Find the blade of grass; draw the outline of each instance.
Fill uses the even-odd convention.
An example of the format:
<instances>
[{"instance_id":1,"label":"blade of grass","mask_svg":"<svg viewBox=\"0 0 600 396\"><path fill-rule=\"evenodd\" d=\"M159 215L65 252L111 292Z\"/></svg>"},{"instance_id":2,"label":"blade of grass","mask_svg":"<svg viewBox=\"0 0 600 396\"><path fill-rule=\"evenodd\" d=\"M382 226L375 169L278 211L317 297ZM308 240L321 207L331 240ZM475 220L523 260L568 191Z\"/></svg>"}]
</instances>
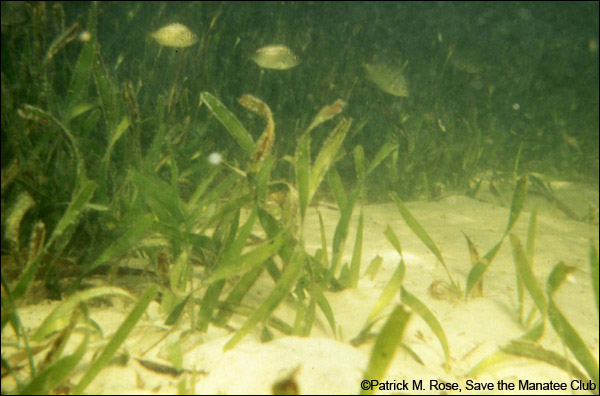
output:
<instances>
[{"instance_id":1,"label":"blade of grass","mask_svg":"<svg viewBox=\"0 0 600 396\"><path fill-rule=\"evenodd\" d=\"M163 95L159 95L156 100L156 112L154 126L155 132L148 150L144 158L142 168L149 172L151 170L155 169L156 164L159 162L162 155L162 149L165 142L165 135L167 123L165 121L165 115L167 107L166 100Z\"/></svg>"},{"instance_id":2,"label":"blade of grass","mask_svg":"<svg viewBox=\"0 0 600 396\"><path fill-rule=\"evenodd\" d=\"M27 358L29 371L31 376L37 376L36 367L34 362L32 350L30 346L28 331L26 331L21 319L19 313L12 296L12 291L3 271L0 271L1 277L1 284L5 291L5 296L2 300L1 318L2 322L2 331L8 322L10 322L15 334L23 339L24 348ZM13 372L10 364L6 364L7 371L10 372L13 377L15 376Z\"/></svg>"},{"instance_id":3,"label":"blade of grass","mask_svg":"<svg viewBox=\"0 0 600 396\"><path fill-rule=\"evenodd\" d=\"M120 106L116 99L117 99L115 94L117 90L114 86L103 66L101 56L98 48L96 47L92 71L95 83L106 123L107 129L111 134L109 141L109 147L111 147L118 138L116 136L118 132L117 126Z\"/></svg>"},{"instance_id":4,"label":"blade of grass","mask_svg":"<svg viewBox=\"0 0 600 396\"><path fill-rule=\"evenodd\" d=\"M310 167L310 133L304 133L298 144L295 156L295 162L296 180L298 191L301 215L301 222L303 223L304 218L309 199Z\"/></svg>"},{"instance_id":5,"label":"blade of grass","mask_svg":"<svg viewBox=\"0 0 600 396\"><path fill-rule=\"evenodd\" d=\"M270 177L272 168L275 162L275 158L273 155L269 155L263 158L262 158L258 173L254 181L254 190L256 197L259 202L263 202L265 198L267 192L268 184Z\"/></svg>"},{"instance_id":6,"label":"blade of grass","mask_svg":"<svg viewBox=\"0 0 600 396\"><path fill-rule=\"evenodd\" d=\"M179 224L185 221L185 217L180 208L179 197L173 194L173 191L170 185L154 175L147 175L132 169L129 174L131 179L141 192L145 200L159 219L167 224L171 223L175 220Z\"/></svg>"},{"instance_id":7,"label":"blade of grass","mask_svg":"<svg viewBox=\"0 0 600 396\"><path fill-rule=\"evenodd\" d=\"M50 125L57 129L62 133L71 149L74 161L75 161L77 172L76 177L76 181L79 188L86 182L86 171L83 159L78 143L70 129L53 115L38 107L26 104L23 104L18 110L18 114L24 118L39 122L45 125Z\"/></svg>"},{"instance_id":8,"label":"blade of grass","mask_svg":"<svg viewBox=\"0 0 600 396\"><path fill-rule=\"evenodd\" d=\"M338 207L340 211L347 207L348 203L348 198L340 177L335 167L332 167L328 173L328 182L336 200Z\"/></svg>"},{"instance_id":9,"label":"blade of grass","mask_svg":"<svg viewBox=\"0 0 600 396\"><path fill-rule=\"evenodd\" d=\"M69 43L73 41L77 37L80 30L80 26L79 22L76 22L67 29L63 30L61 34L57 38L52 41L40 66L40 70L48 66L48 65L54 57L56 55Z\"/></svg>"},{"instance_id":10,"label":"blade of grass","mask_svg":"<svg viewBox=\"0 0 600 396\"><path fill-rule=\"evenodd\" d=\"M405 265L403 259L401 246L396 235L388 224L384 233L389 242L395 247L401 258L400 262L371 311L366 321L365 326L363 326L363 332L373 324L375 318L388 303L392 300L394 295L400 290L405 273Z\"/></svg>"},{"instance_id":11,"label":"blade of grass","mask_svg":"<svg viewBox=\"0 0 600 396\"><path fill-rule=\"evenodd\" d=\"M402 257L402 250L401 245L395 233L392 228L388 224L384 232L384 234L388 240L396 250L401 257Z\"/></svg>"},{"instance_id":12,"label":"blade of grass","mask_svg":"<svg viewBox=\"0 0 600 396\"><path fill-rule=\"evenodd\" d=\"M68 298L51 312L44 320L30 339L40 342L53 332L61 329L68 324L69 317L71 313L80 303L89 301L90 299L107 296L122 296L134 300L134 297L129 293L121 288L106 286L102 286L75 293Z\"/></svg>"},{"instance_id":13,"label":"blade of grass","mask_svg":"<svg viewBox=\"0 0 600 396\"><path fill-rule=\"evenodd\" d=\"M327 242L324 223L320 211L317 211L319 219L320 231L321 238L322 260L323 265L325 268L329 268L329 263L327 247Z\"/></svg>"},{"instance_id":14,"label":"blade of grass","mask_svg":"<svg viewBox=\"0 0 600 396\"><path fill-rule=\"evenodd\" d=\"M299 298L296 302L295 317L293 325L293 333L291 334L298 336L302 336L305 328L304 326L306 319L308 319L307 315L308 311L305 307L304 298ZM314 306L314 299L313 301L313 308ZM260 341L264 342L263 340ZM312 323L311 326L312 329Z\"/></svg>"},{"instance_id":15,"label":"blade of grass","mask_svg":"<svg viewBox=\"0 0 600 396\"><path fill-rule=\"evenodd\" d=\"M89 337L89 331L86 331L83 339L77 348L72 354L59 359L42 371L27 385L18 392L23 395L44 394L49 394L71 374L81 360L87 349Z\"/></svg>"},{"instance_id":16,"label":"blade of grass","mask_svg":"<svg viewBox=\"0 0 600 396\"><path fill-rule=\"evenodd\" d=\"M378 255L377 256L373 258L369 264L366 271L365 270L365 275L369 276L371 280L373 280L382 263L383 263L383 257L382 257Z\"/></svg>"},{"instance_id":17,"label":"blade of grass","mask_svg":"<svg viewBox=\"0 0 600 396\"><path fill-rule=\"evenodd\" d=\"M537 226L537 207L535 207L531 213L528 228L526 247L526 256L528 260L530 266L533 270L534 259L533 261L534 256L535 244L535 238Z\"/></svg>"},{"instance_id":18,"label":"blade of grass","mask_svg":"<svg viewBox=\"0 0 600 396\"><path fill-rule=\"evenodd\" d=\"M308 200L309 205L324 176L329 168L334 162L339 149L352 123L351 119L343 118L330 134L324 143L311 169L310 176Z\"/></svg>"},{"instance_id":19,"label":"blade of grass","mask_svg":"<svg viewBox=\"0 0 600 396\"><path fill-rule=\"evenodd\" d=\"M225 310L232 313L235 313L242 316L249 317L255 312L255 309L246 306L238 305L233 305L223 301L219 301L217 305L220 310ZM282 320L273 315L266 320L266 324L281 332L286 335L292 335L293 331L292 327Z\"/></svg>"},{"instance_id":20,"label":"blade of grass","mask_svg":"<svg viewBox=\"0 0 600 396\"><path fill-rule=\"evenodd\" d=\"M555 352L546 349L537 343L521 340L513 340L507 345L500 348L502 351L516 356L529 358L546 363L559 368L575 377L585 381L589 380L582 371L574 364L563 356Z\"/></svg>"},{"instance_id":21,"label":"blade of grass","mask_svg":"<svg viewBox=\"0 0 600 396\"><path fill-rule=\"evenodd\" d=\"M561 339L597 386L599 383L599 367L591 351L575 329L554 303L553 299L553 295L569 274L575 270L575 267L566 266L563 262L559 262L553 269L548 278L546 289L547 299L548 297L547 312L548 318L552 326Z\"/></svg>"},{"instance_id":22,"label":"blade of grass","mask_svg":"<svg viewBox=\"0 0 600 396\"><path fill-rule=\"evenodd\" d=\"M357 179L362 183L365 179L366 175L365 166L364 151L361 145L357 145L354 149L355 170L357 175Z\"/></svg>"},{"instance_id":23,"label":"blade of grass","mask_svg":"<svg viewBox=\"0 0 600 396\"><path fill-rule=\"evenodd\" d=\"M193 224L192 221L195 221L203 215L208 207L214 203L231 189L238 179L237 174L230 174L215 186L203 197L201 202L197 204L193 210L188 216L189 225ZM244 203L245 197L227 203L222 207L223 212L215 215L212 219L218 219L228 211L234 211L239 209ZM204 226L211 226L210 221ZM248 200L250 197L248 194Z\"/></svg>"},{"instance_id":24,"label":"blade of grass","mask_svg":"<svg viewBox=\"0 0 600 396\"><path fill-rule=\"evenodd\" d=\"M281 302L289 292L301 272L306 260L304 252L297 250L294 254L292 261L288 264L274 288L265 300L252 314L242 326L224 346L224 351L231 349L245 337L258 323L267 319L272 312Z\"/></svg>"},{"instance_id":25,"label":"blade of grass","mask_svg":"<svg viewBox=\"0 0 600 396\"><path fill-rule=\"evenodd\" d=\"M61 246L64 247L68 241L60 241L63 236L71 226L73 230L78 221L85 206L92 197L97 184L92 181L88 181L78 190L65 213L59 221L47 243L37 256L25 270L13 290L13 299L16 301L23 295L34 276L37 269L41 262L42 258L55 241L59 240ZM57 249L57 256L62 249Z\"/></svg>"},{"instance_id":26,"label":"blade of grass","mask_svg":"<svg viewBox=\"0 0 600 396\"><path fill-rule=\"evenodd\" d=\"M377 337L371 353L368 365L363 377L363 382L379 381L384 377L397 349L401 342L405 330L410 318L410 314L402 305L398 305L383 326ZM361 386L360 394L371 394L376 389L365 389Z\"/></svg>"},{"instance_id":27,"label":"blade of grass","mask_svg":"<svg viewBox=\"0 0 600 396\"><path fill-rule=\"evenodd\" d=\"M311 297L308 308L305 313L303 322L301 324L300 330L298 334L303 337L309 337L313 326L316 312L316 306L315 299Z\"/></svg>"},{"instance_id":28,"label":"blade of grass","mask_svg":"<svg viewBox=\"0 0 600 396\"><path fill-rule=\"evenodd\" d=\"M396 269L380 295L377 301L374 305L365 323L365 327L369 325L375 318L392 300L396 294L400 289L405 273L405 265L402 258Z\"/></svg>"},{"instance_id":29,"label":"blade of grass","mask_svg":"<svg viewBox=\"0 0 600 396\"><path fill-rule=\"evenodd\" d=\"M485 256L472 267L468 275L465 296L472 294L472 289L481 282L482 282L484 274L491 262L495 257L502 245L503 239L501 239L493 248L488 251Z\"/></svg>"},{"instance_id":30,"label":"blade of grass","mask_svg":"<svg viewBox=\"0 0 600 396\"><path fill-rule=\"evenodd\" d=\"M215 177L218 175L219 171L217 167L212 167L208 173L203 175L203 179L198 185L193 193L187 203L187 208L189 213L192 213L194 208L198 205L198 203L205 193L208 188L212 183Z\"/></svg>"},{"instance_id":31,"label":"blade of grass","mask_svg":"<svg viewBox=\"0 0 600 396\"><path fill-rule=\"evenodd\" d=\"M342 208L340 206L341 215L335 230L332 245L332 262L331 272L334 276L340 267L346 241L348 234L353 211L355 204L360 194L360 186L357 186L350 197L346 206Z\"/></svg>"},{"instance_id":32,"label":"blade of grass","mask_svg":"<svg viewBox=\"0 0 600 396\"><path fill-rule=\"evenodd\" d=\"M165 321L165 325L167 326L171 326L177 323L181 315L184 311L184 309L188 302L192 294L188 294L187 296L172 309L167 318Z\"/></svg>"},{"instance_id":33,"label":"blade of grass","mask_svg":"<svg viewBox=\"0 0 600 396\"><path fill-rule=\"evenodd\" d=\"M311 295L318 305L321 310L325 316L332 330L334 338L337 337L335 317L332 309L319 284L315 283L311 289Z\"/></svg>"},{"instance_id":34,"label":"blade of grass","mask_svg":"<svg viewBox=\"0 0 600 396\"><path fill-rule=\"evenodd\" d=\"M441 325L434 315L424 303L415 296L410 293L402 286L400 295L402 303L407 305L411 310L419 315L423 319L433 332L438 339L442 347L445 358L445 365L446 369L450 369L450 354L448 341L444 331Z\"/></svg>"},{"instance_id":35,"label":"blade of grass","mask_svg":"<svg viewBox=\"0 0 600 396\"><path fill-rule=\"evenodd\" d=\"M238 260L242 251L245 246L255 221L257 217L258 211L257 207L255 206L244 224L240 229L236 237L235 234L235 229L230 233L229 238L233 238L235 236L231 243L226 243L223 250L222 257L218 265L217 269L221 267L227 267L234 264L234 262Z\"/></svg>"},{"instance_id":36,"label":"blade of grass","mask_svg":"<svg viewBox=\"0 0 600 396\"><path fill-rule=\"evenodd\" d=\"M211 283L216 281L230 278L244 272L251 270L255 267L260 265L277 253L285 241L286 239L285 234L280 234L269 241L268 241L249 252L235 259L221 265L206 279L205 283Z\"/></svg>"},{"instance_id":37,"label":"blade of grass","mask_svg":"<svg viewBox=\"0 0 600 396\"><path fill-rule=\"evenodd\" d=\"M597 315L599 312L599 264L598 253L597 249L594 245L592 240L590 239L589 255L590 275L595 298L595 302L597 309Z\"/></svg>"},{"instance_id":38,"label":"blade of grass","mask_svg":"<svg viewBox=\"0 0 600 396\"><path fill-rule=\"evenodd\" d=\"M18 252L20 248L19 235L21 228L21 222L28 211L35 206L35 202L28 192L22 192L15 200L7 216L3 214L3 220L5 228L4 234L6 239L11 242Z\"/></svg>"},{"instance_id":39,"label":"blade of grass","mask_svg":"<svg viewBox=\"0 0 600 396\"><path fill-rule=\"evenodd\" d=\"M350 270L350 274L348 286L352 288L358 287L359 276L362 257L363 231L363 212L361 207L361 211L359 216L357 229L355 242L352 256L351 261Z\"/></svg>"},{"instance_id":40,"label":"blade of grass","mask_svg":"<svg viewBox=\"0 0 600 396\"><path fill-rule=\"evenodd\" d=\"M513 256L516 268L520 278L523 282L527 290L531 296L539 310L541 315L545 315L547 302L541 287L539 285L532 271L520 241L517 236L511 233L510 236L510 240L513 250Z\"/></svg>"},{"instance_id":41,"label":"blade of grass","mask_svg":"<svg viewBox=\"0 0 600 396\"><path fill-rule=\"evenodd\" d=\"M593 355L577 332L574 328L554 303L549 295L548 308L548 318L552 326L563 342L579 362L596 385L597 388L599 382L599 367Z\"/></svg>"},{"instance_id":42,"label":"blade of grass","mask_svg":"<svg viewBox=\"0 0 600 396\"><path fill-rule=\"evenodd\" d=\"M522 141L519 146L515 161L513 169L513 178L516 179L517 179L519 163L521 156L522 151L524 143L523 141Z\"/></svg>"},{"instance_id":43,"label":"blade of grass","mask_svg":"<svg viewBox=\"0 0 600 396\"><path fill-rule=\"evenodd\" d=\"M203 92L201 95L202 102L205 103L211 112L237 142L247 155L250 158L256 150L255 144L250 134L236 117L218 100L208 92Z\"/></svg>"},{"instance_id":44,"label":"blade of grass","mask_svg":"<svg viewBox=\"0 0 600 396\"><path fill-rule=\"evenodd\" d=\"M466 375L470 377L477 378L480 374L485 372L496 365L501 364L513 359L512 355L506 352L500 351L496 351L490 355L480 361L472 368L468 371Z\"/></svg>"},{"instance_id":45,"label":"blade of grass","mask_svg":"<svg viewBox=\"0 0 600 396\"><path fill-rule=\"evenodd\" d=\"M123 116L122 121L111 130L111 135L109 141L103 161L104 163L108 163L113 148L115 143L120 139L130 126L130 122L127 116Z\"/></svg>"},{"instance_id":46,"label":"blade of grass","mask_svg":"<svg viewBox=\"0 0 600 396\"><path fill-rule=\"evenodd\" d=\"M137 242L142 238L151 226L153 219L151 214L146 214L132 227L126 231L113 242L111 244L108 248L103 251L93 263L86 268L80 277L84 276L94 269L108 261L113 259L127 252L134 247Z\"/></svg>"},{"instance_id":47,"label":"blade of grass","mask_svg":"<svg viewBox=\"0 0 600 396\"><path fill-rule=\"evenodd\" d=\"M209 285L203 297L197 324L197 328L202 332L206 332L210 323L212 319L215 306L217 305L218 299L221 293L226 282L227 281L223 279L214 282Z\"/></svg>"},{"instance_id":48,"label":"blade of grass","mask_svg":"<svg viewBox=\"0 0 600 396\"><path fill-rule=\"evenodd\" d=\"M72 113L68 115L67 120L68 121L72 120L72 119L77 117L88 112L89 111L95 109L98 105L99 107L99 103L97 100L93 100L95 101L84 103L78 104L72 111ZM82 128L84 130L88 128Z\"/></svg>"},{"instance_id":49,"label":"blade of grass","mask_svg":"<svg viewBox=\"0 0 600 396\"><path fill-rule=\"evenodd\" d=\"M507 227L500 241L484 256L482 260L472 267L468 275L465 295L467 296L471 294L472 288L482 280L484 274L495 257L501 246L504 240L518 219L526 197L527 191L527 176L523 175L517 182L515 190L513 194Z\"/></svg>"},{"instance_id":50,"label":"blade of grass","mask_svg":"<svg viewBox=\"0 0 600 396\"><path fill-rule=\"evenodd\" d=\"M277 235L281 233L282 228L279 222L267 211L259 206L258 209L259 220L268 238L273 238Z\"/></svg>"},{"instance_id":51,"label":"blade of grass","mask_svg":"<svg viewBox=\"0 0 600 396\"><path fill-rule=\"evenodd\" d=\"M315 128L322 123L331 119L340 113L346 105L346 102L342 101L341 99L337 99L335 102L330 105L326 106L322 109L320 111L310 124L305 133L306 134L310 133L311 130Z\"/></svg>"},{"instance_id":52,"label":"blade of grass","mask_svg":"<svg viewBox=\"0 0 600 396\"><path fill-rule=\"evenodd\" d=\"M499 347L499 350L486 357L474 366L467 374L469 377L477 377L482 373L497 365L506 364L511 360L513 360L513 356L524 357L537 360L554 366L564 370L571 375L585 380L589 379L574 364L560 354L546 349L534 342L541 337L541 333L531 338L527 337L527 334L517 340L512 340L508 345ZM543 322L535 328L543 330Z\"/></svg>"},{"instance_id":53,"label":"blade of grass","mask_svg":"<svg viewBox=\"0 0 600 396\"><path fill-rule=\"evenodd\" d=\"M380 149L377 153L369 166L366 171L366 176L373 172L388 155L398 149L398 145L386 142Z\"/></svg>"},{"instance_id":54,"label":"blade of grass","mask_svg":"<svg viewBox=\"0 0 600 396\"><path fill-rule=\"evenodd\" d=\"M157 285L150 285L145 291L136 305L117 330L100 355L91 365L73 391L74 394L81 394L97 375L109 362L112 357L119 348L146 310L148 306L153 300L157 292Z\"/></svg>"},{"instance_id":55,"label":"blade of grass","mask_svg":"<svg viewBox=\"0 0 600 396\"><path fill-rule=\"evenodd\" d=\"M454 281L450 273L438 247L425 230L420 224L412 215L397 195L397 194L393 192L392 197L396 203L397 207L408 226L434 255L443 266L451 283L452 287L458 290L458 286Z\"/></svg>"},{"instance_id":56,"label":"blade of grass","mask_svg":"<svg viewBox=\"0 0 600 396\"><path fill-rule=\"evenodd\" d=\"M468 236L463 232L467 242L470 254L471 262L472 267L482 260L479 255L475 246ZM480 280L473 290L471 292L472 297L479 297L483 296L483 281L481 278Z\"/></svg>"},{"instance_id":57,"label":"blade of grass","mask_svg":"<svg viewBox=\"0 0 600 396\"><path fill-rule=\"evenodd\" d=\"M349 341L350 345L357 347L374 338L376 334L371 331L374 325L379 321L383 319L383 316L371 322L366 324L361 330L358 335L357 335Z\"/></svg>"},{"instance_id":58,"label":"blade of grass","mask_svg":"<svg viewBox=\"0 0 600 396\"><path fill-rule=\"evenodd\" d=\"M186 290L188 269L189 263L189 252L187 249L183 249L178 256L171 268L169 274L169 284L172 292L176 291L183 292Z\"/></svg>"},{"instance_id":59,"label":"blade of grass","mask_svg":"<svg viewBox=\"0 0 600 396\"><path fill-rule=\"evenodd\" d=\"M516 186L511 203L511 205L508 224L504 234L506 236L512 229L512 228L518 219L524 203L527 193L527 176L523 175L517 182Z\"/></svg>"},{"instance_id":60,"label":"blade of grass","mask_svg":"<svg viewBox=\"0 0 600 396\"><path fill-rule=\"evenodd\" d=\"M224 302L230 306L239 305L244 297L265 269L261 266L257 266L245 273L235 285L228 295ZM213 321L219 326L226 326L233 312L221 308Z\"/></svg>"},{"instance_id":61,"label":"blade of grass","mask_svg":"<svg viewBox=\"0 0 600 396\"><path fill-rule=\"evenodd\" d=\"M90 38L83 46L81 51L74 71L72 75L66 101L67 114L71 114L74 108L84 101L87 90L94 57L94 51L96 44L96 14L97 6L93 3L90 7L87 30L90 34Z\"/></svg>"},{"instance_id":62,"label":"blade of grass","mask_svg":"<svg viewBox=\"0 0 600 396\"><path fill-rule=\"evenodd\" d=\"M528 266L533 270L534 261L533 261L535 245L535 238L537 219L537 208L533 208L535 209L531 212L528 230L526 246L526 251L525 253L527 258ZM520 323L523 323L524 307L524 286L523 281L517 270L517 281L518 315Z\"/></svg>"}]
</instances>

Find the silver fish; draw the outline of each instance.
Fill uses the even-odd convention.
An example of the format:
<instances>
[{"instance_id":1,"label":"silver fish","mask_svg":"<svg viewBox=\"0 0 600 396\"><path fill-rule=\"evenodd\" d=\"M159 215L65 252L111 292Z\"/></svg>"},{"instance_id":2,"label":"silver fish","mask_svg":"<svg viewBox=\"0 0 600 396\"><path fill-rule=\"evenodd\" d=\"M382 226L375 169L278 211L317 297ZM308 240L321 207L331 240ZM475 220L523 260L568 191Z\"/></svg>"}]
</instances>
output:
<instances>
[{"instance_id":1,"label":"silver fish","mask_svg":"<svg viewBox=\"0 0 600 396\"><path fill-rule=\"evenodd\" d=\"M297 66L300 62L299 57L292 52L286 45L271 45L258 49L250 58L261 67L270 69L285 70Z\"/></svg>"},{"instance_id":2,"label":"silver fish","mask_svg":"<svg viewBox=\"0 0 600 396\"><path fill-rule=\"evenodd\" d=\"M174 23L165 26L150 35L161 45L171 47L179 47L181 48L190 46L198 42L198 37L184 25L179 23Z\"/></svg>"},{"instance_id":3,"label":"silver fish","mask_svg":"<svg viewBox=\"0 0 600 396\"><path fill-rule=\"evenodd\" d=\"M404 67L395 67L386 63L381 63L366 64L362 64L366 72L368 79L376 85L381 90L392 95L403 97L408 97L409 93L408 89L408 85L403 74Z\"/></svg>"}]
</instances>

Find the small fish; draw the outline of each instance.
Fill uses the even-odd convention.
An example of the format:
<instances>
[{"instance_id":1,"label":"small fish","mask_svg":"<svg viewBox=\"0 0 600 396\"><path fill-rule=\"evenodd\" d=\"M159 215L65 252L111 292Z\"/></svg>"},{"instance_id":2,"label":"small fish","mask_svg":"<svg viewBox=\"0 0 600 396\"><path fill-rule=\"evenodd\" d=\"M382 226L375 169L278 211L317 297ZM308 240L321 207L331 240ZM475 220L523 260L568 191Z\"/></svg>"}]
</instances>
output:
<instances>
[{"instance_id":1,"label":"small fish","mask_svg":"<svg viewBox=\"0 0 600 396\"><path fill-rule=\"evenodd\" d=\"M404 65L402 68L393 66L385 63L376 63L368 64L364 63L363 66L367 74L368 79L376 85L381 90L392 95L402 97L408 97L409 94L407 82L403 74Z\"/></svg>"},{"instance_id":2,"label":"small fish","mask_svg":"<svg viewBox=\"0 0 600 396\"><path fill-rule=\"evenodd\" d=\"M300 59L285 45L271 45L258 49L250 58L261 67L269 69L284 70L289 69L296 66L300 63Z\"/></svg>"},{"instance_id":3,"label":"small fish","mask_svg":"<svg viewBox=\"0 0 600 396\"><path fill-rule=\"evenodd\" d=\"M179 23L174 23L165 26L150 35L159 43L164 46L184 48L192 45L198 42L198 37L188 28L184 25Z\"/></svg>"}]
</instances>

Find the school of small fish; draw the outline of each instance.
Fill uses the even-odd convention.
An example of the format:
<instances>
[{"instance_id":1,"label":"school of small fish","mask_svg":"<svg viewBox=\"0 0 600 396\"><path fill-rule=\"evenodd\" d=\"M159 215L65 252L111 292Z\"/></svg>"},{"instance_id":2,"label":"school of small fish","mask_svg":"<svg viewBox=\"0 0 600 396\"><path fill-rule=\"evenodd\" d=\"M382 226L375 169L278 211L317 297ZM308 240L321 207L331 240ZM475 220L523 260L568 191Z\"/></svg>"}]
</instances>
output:
<instances>
[{"instance_id":1,"label":"school of small fish","mask_svg":"<svg viewBox=\"0 0 600 396\"><path fill-rule=\"evenodd\" d=\"M399 97L406 97L409 95L408 84L403 73L406 63L401 68L388 63L380 62L374 62L372 63L364 63L363 67L366 73L367 79L371 81L377 88L389 94ZM281 44L263 46L256 50L249 58L263 69L286 70L296 67L300 64L300 57L295 54L289 47ZM173 23L162 27L150 35L162 46L181 48L192 46L199 41L198 37L185 25L178 23Z\"/></svg>"}]
</instances>

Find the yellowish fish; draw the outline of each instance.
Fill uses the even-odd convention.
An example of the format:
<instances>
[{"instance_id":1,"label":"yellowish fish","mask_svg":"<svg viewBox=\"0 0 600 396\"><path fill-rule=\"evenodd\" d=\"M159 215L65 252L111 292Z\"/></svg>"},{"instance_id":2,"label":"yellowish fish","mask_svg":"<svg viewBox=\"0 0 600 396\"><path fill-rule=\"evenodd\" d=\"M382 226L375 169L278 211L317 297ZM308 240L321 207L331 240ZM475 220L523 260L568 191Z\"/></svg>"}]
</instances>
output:
<instances>
[{"instance_id":1,"label":"yellowish fish","mask_svg":"<svg viewBox=\"0 0 600 396\"><path fill-rule=\"evenodd\" d=\"M188 28L184 25L179 23L174 23L165 26L150 35L159 43L164 46L181 48L190 46L198 42L198 37Z\"/></svg>"},{"instance_id":2,"label":"yellowish fish","mask_svg":"<svg viewBox=\"0 0 600 396\"><path fill-rule=\"evenodd\" d=\"M270 69L285 70L297 66L300 62L299 57L292 52L286 45L271 45L258 49L250 58L261 67Z\"/></svg>"},{"instance_id":3,"label":"yellowish fish","mask_svg":"<svg viewBox=\"0 0 600 396\"><path fill-rule=\"evenodd\" d=\"M366 72L368 79L376 85L381 90L392 95L403 97L408 97L409 94L407 82L403 74L403 68L395 67L389 64L383 63L374 63L370 64L362 64Z\"/></svg>"}]
</instances>

